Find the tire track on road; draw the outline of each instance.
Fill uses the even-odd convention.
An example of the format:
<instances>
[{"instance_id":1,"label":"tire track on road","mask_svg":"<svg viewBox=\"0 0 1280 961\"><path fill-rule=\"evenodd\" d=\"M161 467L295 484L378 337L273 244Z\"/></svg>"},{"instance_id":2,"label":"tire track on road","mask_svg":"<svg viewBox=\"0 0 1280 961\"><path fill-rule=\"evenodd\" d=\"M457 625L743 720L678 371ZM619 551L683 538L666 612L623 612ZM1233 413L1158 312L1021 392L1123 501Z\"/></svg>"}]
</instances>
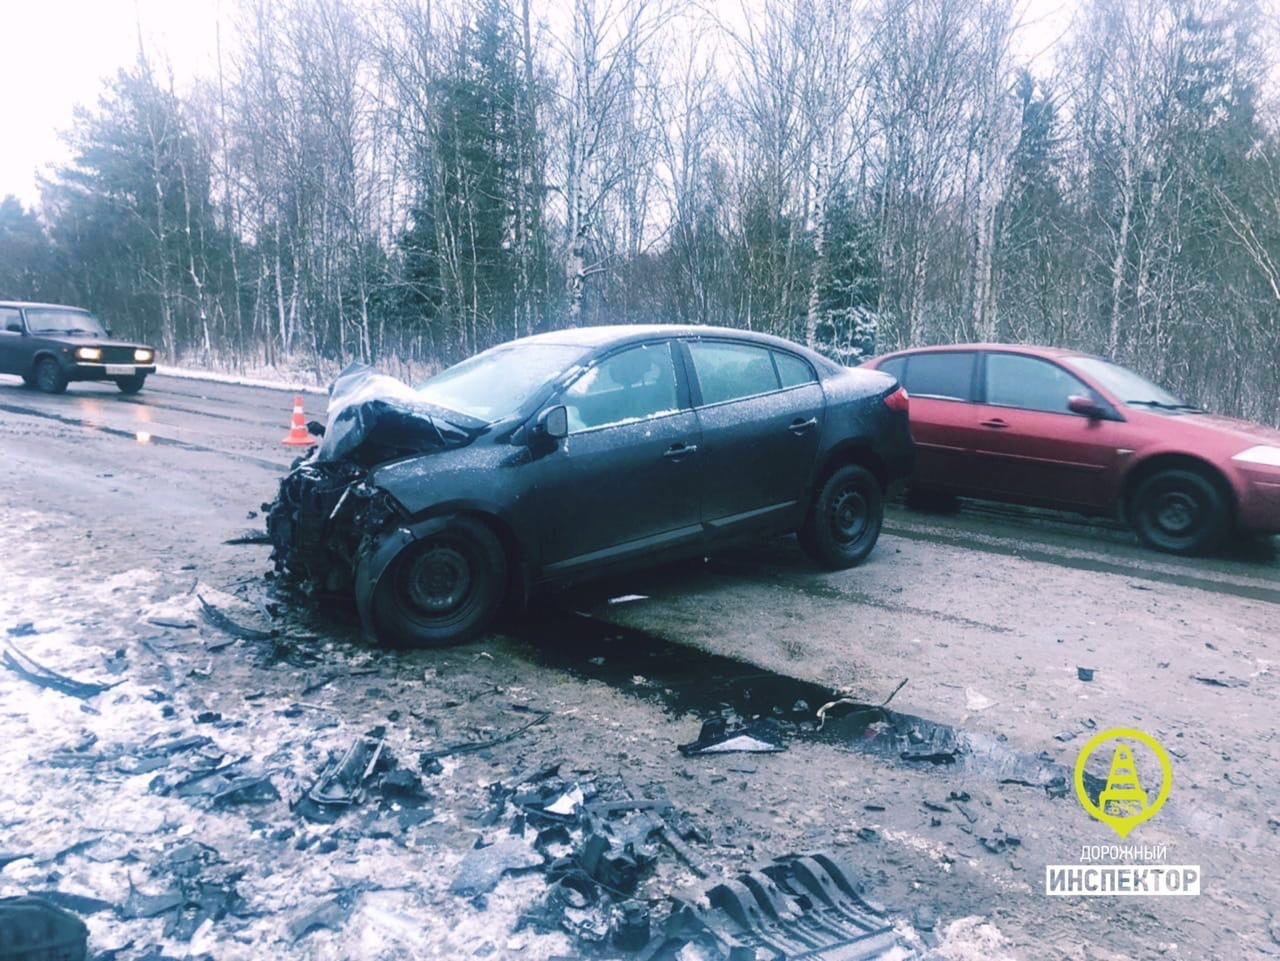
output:
<instances>
[{"instance_id":1,"label":"tire track on road","mask_svg":"<svg viewBox=\"0 0 1280 961\"><path fill-rule=\"evenodd\" d=\"M994 542L971 535L954 535L934 530L922 530L886 523L883 528L885 534L911 540L940 544L1049 564L1076 570L1119 575L1127 578L1181 587L1187 587L1280 605L1280 588L1168 571L1158 571L1091 557L1076 556L1022 543Z\"/></svg>"}]
</instances>

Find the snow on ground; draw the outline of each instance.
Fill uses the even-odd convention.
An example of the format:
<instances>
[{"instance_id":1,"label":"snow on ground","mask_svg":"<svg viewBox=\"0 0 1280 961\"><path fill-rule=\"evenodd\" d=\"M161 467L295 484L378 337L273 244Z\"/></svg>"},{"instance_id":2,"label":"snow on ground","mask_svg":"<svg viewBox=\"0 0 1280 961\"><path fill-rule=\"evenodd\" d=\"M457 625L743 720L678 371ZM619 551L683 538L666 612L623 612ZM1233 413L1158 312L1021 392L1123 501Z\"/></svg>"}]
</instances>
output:
<instances>
[{"instance_id":1,"label":"snow on ground","mask_svg":"<svg viewBox=\"0 0 1280 961\"><path fill-rule=\"evenodd\" d=\"M207 363L195 357L178 357L173 365L157 364L157 374L205 381L323 395L327 394L328 386L346 366L332 363L318 367L298 361L286 361L277 365L216 358ZM410 384L417 384L442 368L437 362L405 362L393 357L386 357L371 365L380 371Z\"/></svg>"}]
</instances>

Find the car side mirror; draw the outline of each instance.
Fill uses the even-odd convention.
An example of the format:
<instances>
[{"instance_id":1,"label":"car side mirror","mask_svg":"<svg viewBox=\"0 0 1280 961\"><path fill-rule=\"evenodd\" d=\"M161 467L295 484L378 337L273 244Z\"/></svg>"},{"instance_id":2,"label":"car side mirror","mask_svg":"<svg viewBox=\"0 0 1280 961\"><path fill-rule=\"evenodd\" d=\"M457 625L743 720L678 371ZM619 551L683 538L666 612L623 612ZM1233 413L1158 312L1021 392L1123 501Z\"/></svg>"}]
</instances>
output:
<instances>
[{"instance_id":1,"label":"car side mirror","mask_svg":"<svg viewBox=\"0 0 1280 961\"><path fill-rule=\"evenodd\" d=\"M1069 411L1086 416L1093 420L1103 419L1106 415L1106 410L1092 399L1081 395L1071 395L1066 402Z\"/></svg>"},{"instance_id":2,"label":"car side mirror","mask_svg":"<svg viewBox=\"0 0 1280 961\"><path fill-rule=\"evenodd\" d=\"M568 421L567 408L563 405L557 405L543 411L538 415L535 426L536 434L555 440L563 439L568 433Z\"/></svg>"}]
</instances>

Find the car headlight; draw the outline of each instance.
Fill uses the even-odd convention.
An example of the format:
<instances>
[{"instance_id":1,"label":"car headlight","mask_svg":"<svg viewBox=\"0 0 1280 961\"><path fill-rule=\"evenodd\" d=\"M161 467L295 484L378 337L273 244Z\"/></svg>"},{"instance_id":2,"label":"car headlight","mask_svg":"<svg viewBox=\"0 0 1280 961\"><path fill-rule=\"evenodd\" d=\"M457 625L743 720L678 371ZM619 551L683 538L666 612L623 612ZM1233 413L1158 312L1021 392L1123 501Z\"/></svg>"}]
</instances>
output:
<instances>
[{"instance_id":1,"label":"car headlight","mask_svg":"<svg viewBox=\"0 0 1280 961\"><path fill-rule=\"evenodd\" d=\"M100 361L102 354L101 349L94 347L80 347L76 349L75 355L78 360L87 361Z\"/></svg>"},{"instance_id":2,"label":"car headlight","mask_svg":"<svg viewBox=\"0 0 1280 961\"><path fill-rule=\"evenodd\" d=\"M1233 456L1233 460L1243 463L1255 464L1276 467L1280 467L1280 447L1268 445L1258 445L1245 450Z\"/></svg>"},{"instance_id":3,"label":"car headlight","mask_svg":"<svg viewBox=\"0 0 1280 961\"><path fill-rule=\"evenodd\" d=\"M134 350L134 361L140 363L148 363L153 360L154 353L151 349L140 349Z\"/></svg>"}]
</instances>

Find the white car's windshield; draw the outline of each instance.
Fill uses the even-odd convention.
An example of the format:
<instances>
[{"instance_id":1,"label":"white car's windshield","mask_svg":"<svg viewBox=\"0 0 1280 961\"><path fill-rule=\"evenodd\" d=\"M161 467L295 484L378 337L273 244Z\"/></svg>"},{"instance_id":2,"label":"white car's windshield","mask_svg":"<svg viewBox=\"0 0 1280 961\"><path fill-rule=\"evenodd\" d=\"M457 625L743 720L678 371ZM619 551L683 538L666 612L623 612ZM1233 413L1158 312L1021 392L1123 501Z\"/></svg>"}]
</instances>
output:
<instances>
[{"instance_id":1,"label":"white car's windshield","mask_svg":"<svg viewBox=\"0 0 1280 961\"><path fill-rule=\"evenodd\" d=\"M98 319L86 311L51 308L27 308L26 313L28 326L32 334L80 335L103 338L107 336L105 328Z\"/></svg>"},{"instance_id":2,"label":"white car's windshield","mask_svg":"<svg viewBox=\"0 0 1280 961\"><path fill-rule=\"evenodd\" d=\"M491 423L515 413L535 392L572 366L589 352L589 348L581 346L546 344L510 344L493 348L460 363L427 380L418 389L419 396L426 402Z\"/></svg>"}]
</instances>

